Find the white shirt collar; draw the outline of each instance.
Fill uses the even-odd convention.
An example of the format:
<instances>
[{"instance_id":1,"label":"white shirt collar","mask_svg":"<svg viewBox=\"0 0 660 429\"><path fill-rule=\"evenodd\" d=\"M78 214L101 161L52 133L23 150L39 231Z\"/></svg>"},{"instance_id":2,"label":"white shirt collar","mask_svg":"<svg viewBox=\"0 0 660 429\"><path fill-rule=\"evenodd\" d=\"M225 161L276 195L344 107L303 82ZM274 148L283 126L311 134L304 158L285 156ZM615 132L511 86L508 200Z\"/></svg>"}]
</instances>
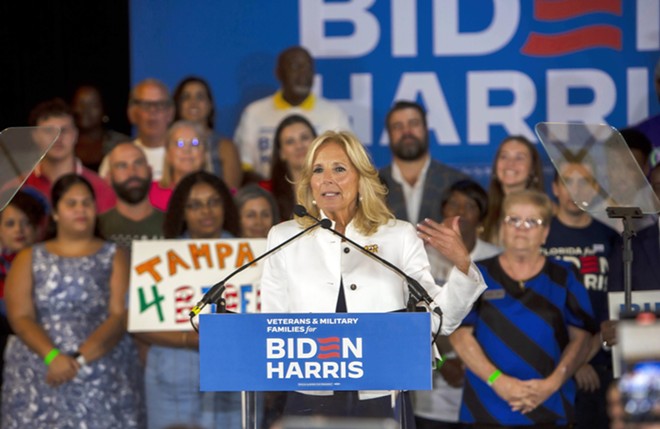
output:
<instances>
[{"instance_id":1,"label":"white shirt collar","mask_svg":"<svg viewBox=\"0 0 660 429\"><path fill-rule=\"evenodd\" d=\"M429 156L423 166L415 184L411 186L407 181L403 179L400 168L396 162L392 162L392 179L402 186L403 193L406 204L406 208L408 219L411 223L417 223L423 195L423 191L426 175L432 158Z\"/></svg>"}]
</instances>

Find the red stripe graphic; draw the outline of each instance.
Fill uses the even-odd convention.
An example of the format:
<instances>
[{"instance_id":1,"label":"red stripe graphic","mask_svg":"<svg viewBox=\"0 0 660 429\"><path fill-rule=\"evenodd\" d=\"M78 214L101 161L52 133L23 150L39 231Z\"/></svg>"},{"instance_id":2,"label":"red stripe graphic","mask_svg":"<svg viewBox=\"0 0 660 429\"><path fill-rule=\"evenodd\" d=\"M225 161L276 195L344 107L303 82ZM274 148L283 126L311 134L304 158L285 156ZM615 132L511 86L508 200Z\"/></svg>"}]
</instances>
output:
<instances>
[{"instance_id":1,"label":"red stripe graphic","mask_svg":"<svg viewBox=\"0 0 660 429\"><path fill-rule=\"evenodd\" d=\"M341 355L337 352L334 352L330 353L320 353L316 356L320 359L339 358L340 356Z\"/></svg>"},{"instance_id":2,"label":"red stripe graphic","mask_svg":"<svg viewBox=\"0 0 660 429\"><path fill-rule=\"evenodd\" d=\"M323 345L319 346L320 351L338 350L340 349L339 342L340 341L339 337L329 337L325 338L318 338L317 342L321 344L327 344L329 345ZM340 358L340 352L330 352L328 353L320 353L316 356L319 359ZM329 344L330 343L337 343L335 344Z\"/></svg>"},{"instance_id":3,"label":"red stripe graphic","mask_svg":"<svg viewBox=\"0 0 660 429\"><path fill-rule=\"evenodd\" d=\"M584 274L589 273L599 273L599 264L597 256L587 256L580 258L581 266L580 272Z\"/></svg>"},{"instance_id":4,"label":"red stripe graphic","mask_svg":"<svg viewBox=\"0 0 660 429\"><path fill-rule=\"evenodd\" d=\"M545 21L555 21L564 20L592 13L608 13L619 16L622 15L622 4L621 0L535 0L534 5L534 15L535 19Z\"/></svg>"},{"instance_id":5,"label":"red stripe graphic","mask_svg":"<svg viewBox=\"0 0 660 429\"><path fill-rule=\"evenodd\" d=\"M323 346L319 346L319 349L322 351L337 350L341 349L340 348L338 344L334 344L334 345Z\"/></svg>"},{"instance_id":6,"label":"red stripe graphic","mask_svg":"<svg viewBox=\"0 0 660 429\"><path fill-rule=\"evenodd\" d=\"M532 56L557 56L597 47L608 48L620 51L622 48L622 34L619 28L608 25L593 25L583 28L555 35L545 35L537 33L531 33L521 50L521 53Z\"/></svg>"}]
</instances>

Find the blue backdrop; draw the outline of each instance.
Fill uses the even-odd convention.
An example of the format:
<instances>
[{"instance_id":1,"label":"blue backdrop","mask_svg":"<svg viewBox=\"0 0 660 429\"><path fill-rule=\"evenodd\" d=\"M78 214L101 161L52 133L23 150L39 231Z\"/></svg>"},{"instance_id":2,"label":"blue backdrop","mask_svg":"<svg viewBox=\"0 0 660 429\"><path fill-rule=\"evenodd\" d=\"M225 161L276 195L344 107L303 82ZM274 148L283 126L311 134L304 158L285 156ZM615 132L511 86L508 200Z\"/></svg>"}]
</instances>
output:
<instances>
[{"instance_id":1,"label":"blue backdrop","mask_svg":"<svg viewBox=\"0 0 660 429\"><path fill-rule=\"evenodd\" d=\"M239 0L133 0L130 6L132 83L147 77L159 78L172 88L185 76L195 74L209 80L216 100L217 128L221 133L231 137L241 112L248 103L272 93L279 87L273 71L278 52L296 43L307 47L316 59L315 91L339 103L352 118L354 130L369 148L378 167L391 161L383 132L384 115L395 99L415 99L427 106L433 157L457 166L486 183L496 146L508 134L523 134L536 140L532 128L539 121L569 121L602 122L621 128L660 111L653 85L653 69L660 52L660 0L439 0L419 2L408 0Z\"/></svg>"}]
</instances>

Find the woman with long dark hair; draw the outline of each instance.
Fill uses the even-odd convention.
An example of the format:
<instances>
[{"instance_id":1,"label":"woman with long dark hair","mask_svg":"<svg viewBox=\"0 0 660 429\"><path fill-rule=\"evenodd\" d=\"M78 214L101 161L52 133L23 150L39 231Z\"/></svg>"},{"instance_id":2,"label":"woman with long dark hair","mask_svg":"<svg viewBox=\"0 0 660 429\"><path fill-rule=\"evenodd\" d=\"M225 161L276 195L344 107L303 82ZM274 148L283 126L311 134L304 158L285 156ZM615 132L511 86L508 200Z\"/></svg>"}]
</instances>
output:
<instances>
[{"instance_id":1,"label":"woman with long dark hair","mask_svg":"<svg viewBox=\"0 0 660 429\"><path fill-rule=\"evenodd\" d=\"M295 184L300 178L306 155L311 143L317 135L313 126L306 118L300 115L290 115L281 121L276 130L274 138L274 145L272 161L272 191L278 204L281 219L288 220L293 217L293 208L296 203L295 190Z\"/></svg>"},{"instance_id":2,"label":"woman with long dark hair","mask_svg":"<svg viewBox=\"0 0 660 429\"><path fill-rule=\"evenodd\" d=\"M159 429L178 424L195 424L205 428L225 428L240 427L240 394L233 392L200 392L199 355L199 335L191 330L187 331L147 332L138 334L140 338L151 344L148 353L145 375L146 396L149 428ZM184 177L178 184L173 193L165 216L164 237L170 239L203 239L232 238L238 236L238 218L230 192L222 180L213 174L205 172L196 172Z\"/></svg>"},{"instance_id":3,"label":"woman with long dark hair","mask_svg":"<svg viewBox=\"0 0 660 429\"><path fill-rule=\"evenodd\" d=\"M210 86L204 79L192 76L184 79L177 85L173 97L176 109L175 120L182 119L198 123L205 129L207 140L207 149L210 160L211 171L222 179L230 189L237 189L242 183L242 169L238 150L232 141L217 134L214 129L215 113L215 106Z\"/></svg>"},{"instance_id":4,"label":"woman with long dark hair","mask_svg":"<svg viewBox=\"0 0 660 429\"><path fill-rule=\"evenodd\" d=\"M521 135L514 135L506 138L502 141L495 155L492 170L492 177L488 188L489 203L486 217L483 224L484 228L481 238L495 245L500 245L500 230L502 210L502 202L506 196L514 192L530 189L544 192L542 165L539 153L531 142L525 137Z\"/></svg>"},{"instance_id":5,"label":"woman with long dark hair","mask_svg":"<svg viewBox=\"0 0 660 429\"><path fill-rule=\"evenodd\" d=\"M71 174L61 177L52 188L52 236L47 241L22 250L15 259L7 279L6 300L9 320L16 335L8 340L2 407L2 428L40 427L55 428L80 427L91 424L101 428L138 428L143 426L142 377L136 348L125 330L126 311L125 299L129 276L128 260L124 252L114 244L103 240L96 233L96 205L92 185L81 176Z\"/></svg>"}]
</instances>

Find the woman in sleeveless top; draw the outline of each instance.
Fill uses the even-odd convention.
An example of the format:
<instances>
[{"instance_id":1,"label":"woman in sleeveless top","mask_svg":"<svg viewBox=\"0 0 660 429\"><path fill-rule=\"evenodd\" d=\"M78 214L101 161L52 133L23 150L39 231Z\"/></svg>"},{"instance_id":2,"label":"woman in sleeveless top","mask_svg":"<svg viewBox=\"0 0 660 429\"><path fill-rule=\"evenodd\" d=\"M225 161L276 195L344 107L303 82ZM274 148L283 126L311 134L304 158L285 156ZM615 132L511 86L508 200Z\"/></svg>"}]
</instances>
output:
<instances>
[{"instance_id":1,"label":"woman in sleeveless top","mask_svg":"<svg viewBox=\"0 0 660 429\"><path fill-rule=\"evenodd\" d=\"M3 386L2 428L70 428L74 427L117 428L143 427L142 380L137 353L131 339L125 332L125 291L128 284L128 263L123 251L95 236L96 214L94 193L90 184L82 177L72 174L64 176L55 183L52 193L54 230L53 238L23 251L17 256L7 278L6 299L9 320L16 335L9 340L6 353L5 382Z\"/></svg>"}]
</instances>

